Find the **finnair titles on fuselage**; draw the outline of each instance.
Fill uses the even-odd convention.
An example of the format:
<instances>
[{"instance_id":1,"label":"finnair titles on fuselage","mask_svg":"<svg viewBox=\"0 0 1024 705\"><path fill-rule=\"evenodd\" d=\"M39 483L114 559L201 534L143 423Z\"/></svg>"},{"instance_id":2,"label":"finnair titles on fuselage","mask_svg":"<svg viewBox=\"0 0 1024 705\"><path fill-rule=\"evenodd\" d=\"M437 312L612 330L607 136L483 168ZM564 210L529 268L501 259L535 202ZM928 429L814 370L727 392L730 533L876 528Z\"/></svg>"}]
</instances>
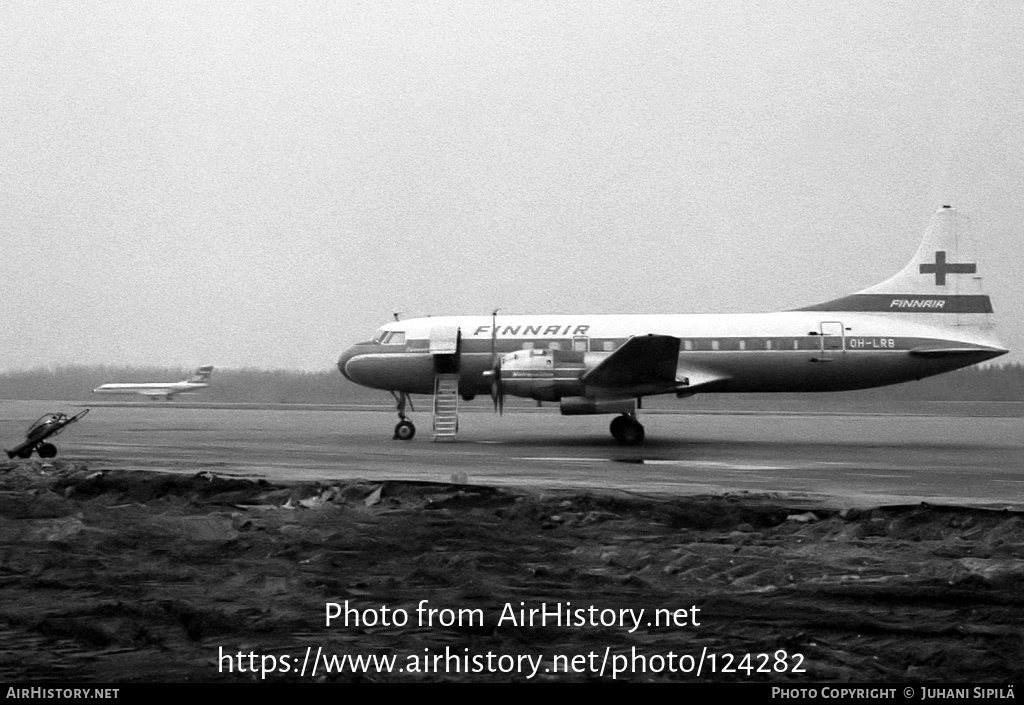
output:
<instances>
[{"instance_id":1,"label":"finnair titles on fuselage","mask_svg":"<svg viewBox=\"0 0 1024 705\"><path fill-rule=\"evenodd\" d=\"M476 336L485 335L490 336L494 330L499 335L508 337L521 335L525 337L535 336L540 337L555 336L559 337L574 336L585 336L590 326L586 324L570 324L563 326L559 324L546 326L542 324L532 325L527 324L518 326L507 325L503 327L487 325L478 326L472 335Z\"/></svg>"},{"instance_id":2,"label":"finnair titles on fuselage","mask_svg":"<svg viewBox=\"0 0 1024 705\"><path fill-rule=\"evenodd\" d=\"M623 444L641 443L645 434L636 414L643 396L669 394L684 397L703 392L792 392L848 390L892 384L934 375L997 357L1007 352L995 335L992 304L983 290L965 219L947 206L936 213L915 256L898 274L877 285L844 297L790 311L754 314L463 316L412 319L386 324L371 340L354 345L341 355L337 366L351 382L392 392L396 399L399 419L394 438L411 439L416 430L404 412L409 394L433 395L434 439L453 439L458 426L457 401L489 392L499 410L506 394L559 404L562 414L615 414L610 433Z\"/></svg>"}]
</instances>

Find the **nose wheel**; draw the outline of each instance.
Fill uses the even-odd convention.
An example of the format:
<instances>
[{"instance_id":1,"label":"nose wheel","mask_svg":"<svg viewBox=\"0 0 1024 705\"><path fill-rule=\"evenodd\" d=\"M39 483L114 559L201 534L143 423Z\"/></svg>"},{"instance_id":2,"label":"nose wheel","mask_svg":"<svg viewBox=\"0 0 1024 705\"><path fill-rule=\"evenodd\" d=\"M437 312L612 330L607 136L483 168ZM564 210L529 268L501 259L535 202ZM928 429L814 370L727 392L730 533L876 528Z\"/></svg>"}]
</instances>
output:
<instances>
[{"instance_id":1,"label":"nose wheel","mask_svg":"<svg viewBox=\"0 0 1024 705\"><path fill-rule=\"evenodd\" d=\"M406 441L410 440L414 437L416 429L414 424L405 416L405 408L407 401L411 409L412 405L411 400L405 392L392 393L396 400L396 407L399 419L398 423L395 427L393 439Z\"/></svg>"},{"instance_id":2,"label":"nose wheel","mask_svg":"<svg viewBox=\"0 0 1024 705\"><path fill-rule=\"evenodd\" d=\"M645 431L643 426L634 416L624 415L616 416L612 421L610 425L610 431L612 435L620 444L628 446L640 445L643 441L645 436Z\"/></svg>"},{"instance_id":3,"label":"nose wheel","mask_svg":"<svg viewBox=\"0 0 1024 705\"><path fill-rule=\"evenodd\" d=\"M410 421L404 418L396 425L393 438L397 440L402 440L407 441L412 439L415 434L415 425Z\"/></svg>"}]
</instances>

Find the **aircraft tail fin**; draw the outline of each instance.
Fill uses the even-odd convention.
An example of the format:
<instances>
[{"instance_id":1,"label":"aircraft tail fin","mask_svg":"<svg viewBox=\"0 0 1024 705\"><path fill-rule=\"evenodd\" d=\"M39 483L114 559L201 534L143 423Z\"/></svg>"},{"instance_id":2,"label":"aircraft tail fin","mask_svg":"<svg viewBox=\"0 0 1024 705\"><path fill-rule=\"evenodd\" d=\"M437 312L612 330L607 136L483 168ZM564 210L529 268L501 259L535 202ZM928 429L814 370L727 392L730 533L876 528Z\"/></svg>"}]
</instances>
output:
<instances>
[{"instance_id":1,"label":"aircraft tail fin","mask_svg":"<svg viewBox=\"0 0 1024 705\"><path fill-rule=\"evenodd\" d=\"M192 376L185 381L189 383L209 383L210 379L212 375L213 367L212 365L206 365L198 368Z\"/></svg>"},{"instance_id":2,"label":"aircraft tail fin","mask_svg":"<svg viewBox=\"0 0 1024 705\"><path fill-rule=\"evenodd\" d=\"M805 311L849 311L938 314L980 314L980 320L970 321L958 317L957 324L986 322L993 310L990 299L984 292L973 243L970 235L969 220L949 206L944 206L935 213L915 254L902 270L887 280L854 294L831 301L798 309Z\"/></svg>"}]
</instances>

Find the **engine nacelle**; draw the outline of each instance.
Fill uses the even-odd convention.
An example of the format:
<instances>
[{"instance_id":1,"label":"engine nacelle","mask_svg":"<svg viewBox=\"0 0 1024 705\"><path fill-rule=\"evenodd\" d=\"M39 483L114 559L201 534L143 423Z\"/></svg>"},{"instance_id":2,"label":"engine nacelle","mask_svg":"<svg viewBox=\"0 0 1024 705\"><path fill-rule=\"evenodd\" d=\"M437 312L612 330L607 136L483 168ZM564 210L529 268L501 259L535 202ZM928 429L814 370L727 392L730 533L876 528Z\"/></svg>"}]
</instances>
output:
<instances>
[{"instance_id":1,"label":"engine nacelle","mask_svg":"<svg viewBox=\"0 0 1024 705\"><path fill-rule=\"evenodd\" d=\"M598 399L576 396L578 397L565 397L560 400L560 412L564 415L620 414L635 414L637 407L637 402L635 398L625 399Z\"/></svg>"},{"instance_id":2,"label":"engine nacelle","mask_svg":"<svg viewBox=\"0 0 1024 705\"><path fill-rule=\"evenodd\" d=\"M583 352L546 349L523 349L504 355L501 359L501 379L504 393L544 401L556 401L566 396L579 396L584 392L580 378L587 368Z\"/></svg>"}]
</instances>

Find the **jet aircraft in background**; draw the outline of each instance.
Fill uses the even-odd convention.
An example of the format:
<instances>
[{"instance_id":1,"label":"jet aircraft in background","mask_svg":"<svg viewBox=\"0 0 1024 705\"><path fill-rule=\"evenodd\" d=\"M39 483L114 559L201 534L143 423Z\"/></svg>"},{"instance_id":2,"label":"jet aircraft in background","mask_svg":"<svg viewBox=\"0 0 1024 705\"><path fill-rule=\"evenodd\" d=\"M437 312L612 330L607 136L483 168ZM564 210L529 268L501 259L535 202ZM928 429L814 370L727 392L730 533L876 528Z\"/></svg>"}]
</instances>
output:
<instances>
[{"instance_id":1,"label":"jet aircraft in background","mask_svg":"<svg viewBox=\"0 0 1024 705\"><path fill-rule=\"evenodd\" d=\"M186 393L191 393L207 387L209 384L213 369L213 365L206 365L198 368L192 376L185 380L179 382L161 383L154 382L148 383L112 383L104 384L94 389L93 393L106 394L137 394L151 397L155 400L160 399L171 400L175 394Z\"/></svg>"},{"instance_id":2,"label":"jet aircraft in background","mask_svg":"<svg viewBox=\"0 0 1024 705\"><path fill-rule=\"evenodd\" d=\"M988 360L1009 352L996 339L991 301L984 293L965 218L946 205L936 212L915 255L899 273L877 285L843 297L789 311L751 314L453 316L412 319L385 324L371 339L348 348L337 361L341 373L355 384L390 391L397 401L396 439L411 440L416 430L404 411L410 394L434 395L434 440L453 439L458 426L457 401L489 392L499 412L506 394L559 404L562 415L615 414L610 427L612 436L625 446L641 443L645 432L636 415L644 396L673 394L680 398L706 392L811 392L859 389L916 380Z\"/></svg>"}]
</instances>

